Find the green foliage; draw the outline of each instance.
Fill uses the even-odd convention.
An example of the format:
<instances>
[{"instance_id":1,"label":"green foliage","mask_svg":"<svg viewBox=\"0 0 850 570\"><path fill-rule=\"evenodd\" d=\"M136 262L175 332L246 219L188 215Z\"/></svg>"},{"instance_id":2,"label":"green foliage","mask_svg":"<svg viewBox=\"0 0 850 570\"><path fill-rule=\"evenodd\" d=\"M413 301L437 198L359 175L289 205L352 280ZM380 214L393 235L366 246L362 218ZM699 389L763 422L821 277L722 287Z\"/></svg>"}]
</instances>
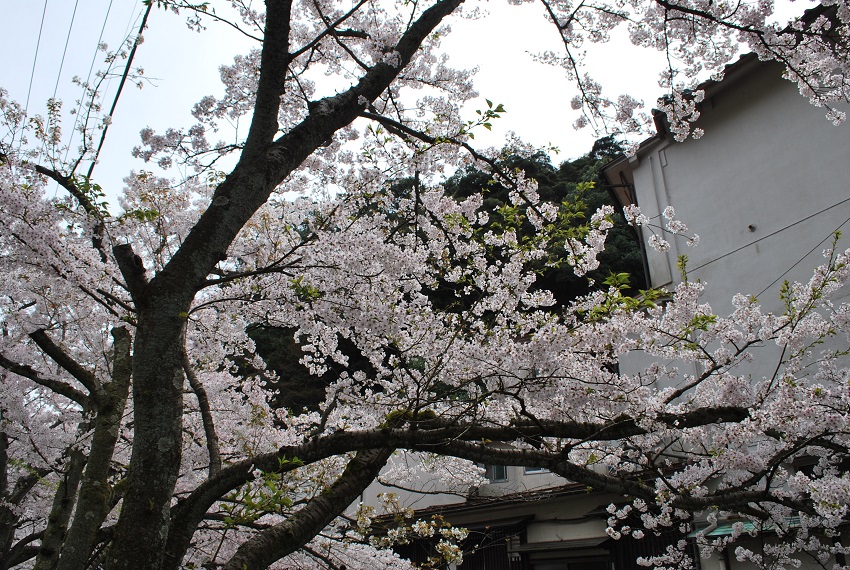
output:
<instances>
[{"instance_id":1,"label":"green foliage","mask_svg":"<svg viewBox=\"0 0 850 570\"><path fill-rule=\"evenodd\" d=\"M120 221L124 221L129 219L133 219L140 222L150 222L160 217L160 212L154 209L140 208L139 209L135 209L124 212L118 219Z\"/></svg>"},{"instance_id":2,"label":"green foliage","mask_svg":"<svg viewBox=\"0 0 850 570\"><path fill-rule=\"evenodd\" d=\"M291 279L289 284L295 293L298 299L303 302L308 303L319 299L322 295L320 290L314 286L304 281L304 276L298 276L292 279Z\"/></svg>"},{"instance_id":3,"label":"green foliage","mask_svg":"<svg viewBox=\"0 0 850 570\"><path fill-rule=\"evenodd\" d=\"M506 112L502 104L494 105L489 99L485 99L488 108L485 110L477 110L475 111L479 118L472 121L467 121L461 133L467 135L470 139L474 139L474 135L472 129L478 126L482 126L488 130L492 130L492 120L500 118L502 114Z\"/></svg>"},{"instance_id":4,"label":"green foliage","mask_svg":"<svg viewBox=\"0 0 850 570\"><path fill-rule=\"evenodd\" d=\"M630 275L627 273L611 273L602 283L608 286L615 288L620 291L630 288Z\"/></svg>"},{"instance_id":5,"label":"green foliage","mask_svg":"<svg viewBox=\"0 0 850 570\"><path fill-rule=\"evenodd\" d=\"M106 195L100 185L94 182L87 176L71 176L69 181L82 195L86 197L89 201L98 211L104 219L110 216L108 209L109 204L105 199Z\"/></svg>"},{"instance_id":6,"label":"green foliage","mask_svg":"<svg viewBox=\"0 0 850 570\"><path fill-rule=\"evenodd\" d=\"M286 514L293 504L291 496L292 491L287 485L285 476L276 472L262 472L257 480L225 496L220 506L224 513L223 522L229 527L253 523L266 514ZM297 465L301 464L300 460L294 459ZM282 459L282 466L289 461Z\"/></svg>"},{"instance_id":7,"label":"green foliage","mask_svg":"<svg viewBox=\"0 0 850 570\"><path fill-rule=\"evenodd\" d=\"M717 319L716 315L697 314L688 323L683 332L687 335L689 335L697 331L707 331L710 325L714 324Z\"/></svg>"},{"instance_id":8,"label":"green foliage","mask_svg":"<svg viewBox=\"0 0 850 570\"><path fill-rule=\"evenodd\" d=\"M822 299L825 291L830 285L838 283L838 272L844 268L845 264L836 260L837 245L842 235L837 229L833 234L828 265L828 269L823 276L819 286L811 291L801 304L794 287L785 279L780 290L780 299L783 303L786 315L794 322L802 316L809 314L818 300Z\"/></svg>"},{"instance_id":9,"label":"green foliage","mask_svg":"<svg viewBox=\"0 0 850 570\"><path fill-rule=\"evenodd\" d=\"M687 283L688 279L687 274L687 267L688 259L687 255L683 254L678 257L677 262L677 268L679 272L683 282Z\"/></svg>"},{"instance_id":10,"label":"green foliage","mask_svg":"<svg viewBox=\"0 0 850 570\"><path fill-rule=\"evenodd\" d=\"M636 296L622 294L625 290L630 289L628 274L619 273L610 275L604 282L608 287L604 299L591 310L581 315L586 322L600 322L605 320L615 313L621 311L632 312L656 307L656 302L661 298L662 292L654 289L644 290L639 290Z\"/></svg>"},{"instance_id":11,"label":"green foliage","mask_svg":"<svg viewBox=\"0 0 850 570\"><path fill-rule=\"evenodd\" d=\"M516 231L519 239L548 239L550 256L536 267L538 274L537 287L551 290L558 304L562 305L590 291L594 283L603 282L610 273L629 273L633 283L645 283L643 260L636 234L619 213L613 215L614 226L609 232L605 250L599 257L601 267L584 277L577 277L566 261L564 243L569 236L580 240L587 230L590 215L603 205L612 205L619 209L612 195L606 191L600 172L603 165L623 151L610 136L597 141L587 155L571 161L565 161L556 170L545 153L541 152L526 157L507 153L497 164L505 171L523 170L528 178L536 180L541 201L559 205L557 222L544 228L539 237L526 216L526 205L512 205L509 197L510 189L498 182L488 173L471 167L459 171L445 183L447 192L458 199L464 199L474 194L484 192L484 202L480 210L489 214L487 229L500 233L510 230Z\"/></svg>"}]
</instances>

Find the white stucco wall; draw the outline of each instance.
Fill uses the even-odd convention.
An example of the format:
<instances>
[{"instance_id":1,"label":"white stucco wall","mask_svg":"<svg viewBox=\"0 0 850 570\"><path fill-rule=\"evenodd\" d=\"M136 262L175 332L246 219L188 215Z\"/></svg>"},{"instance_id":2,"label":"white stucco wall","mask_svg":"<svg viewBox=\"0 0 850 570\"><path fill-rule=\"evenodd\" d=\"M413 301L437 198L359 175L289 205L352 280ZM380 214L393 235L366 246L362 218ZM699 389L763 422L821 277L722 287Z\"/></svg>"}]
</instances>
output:
<instances>
[{"instance_id":1,"label":"white stucco wall","mask_svg":"<svg viewBox=\"0 0 850 570\"><path fill-rule=\"evenodd\" d=\"M779 309L778 295L783 279L806 280L822 260L821 253L835 229L843 228L850 237L850 126L834 126L824 118L823 110L810 105L790 82L782 79L777 65L757 65L724 81L722 90L706 100L698 126L706 130L703 138L679 143L668 141L652 144L631 164L638 204L647 216L657 215L668 205L675 207L677 217L702 238L698 247L688 248L683 237L671 240L672 249L666 254L649 254L652 284L659 287L679 280L675 259L681 254L688 255L689 278L707 283L705 298L720 315L731 310L731 298L737 291L758 296L769 309ZM850 245L850 239L844 239L843 247Z\"/></svg>"},{"instance_id":2,"label":"white stucco wall","mask_svg":"<svg viewBox=\"0 0 850 570\"><path fill-rule=\"evenodd\" d=\"M652 286L671 288L681 280L675 265L679 255L688 255L688 278L707 284L701 300L711 305L717 315L726 315L732 310L731 299L738 292L756 296L766 310L781 312L779 291L783 281L807 281L823 260L822 251L831 244L831 235L840 228L846 236L837 245L842 250L850 246L850 125L835 126L825 119L823 110L810 105L790 82L781 79L781 67L753 62L732 73L704 103L698 126L706 130L703 138L682 143L658 139L645 143L636 157L613 164L607 174L612 181L621 176L633 181L636 200L643 213L652 218L669 206L675 207L676 217L687 224L691 233L700 234L700 244L694 248L687 247L685 238L669 239L672 249L666 253L648 252L648 262ZM772 373L779 350L775 345L759 348L759 357L746 371L754 376ZM738 562L730 552L728 567L718 554L702 561L703 570L749 570L753 564ZM636 371L650 363L650 358L635 355L620 362L623 372Z\"/></svg>"}]
</instances>

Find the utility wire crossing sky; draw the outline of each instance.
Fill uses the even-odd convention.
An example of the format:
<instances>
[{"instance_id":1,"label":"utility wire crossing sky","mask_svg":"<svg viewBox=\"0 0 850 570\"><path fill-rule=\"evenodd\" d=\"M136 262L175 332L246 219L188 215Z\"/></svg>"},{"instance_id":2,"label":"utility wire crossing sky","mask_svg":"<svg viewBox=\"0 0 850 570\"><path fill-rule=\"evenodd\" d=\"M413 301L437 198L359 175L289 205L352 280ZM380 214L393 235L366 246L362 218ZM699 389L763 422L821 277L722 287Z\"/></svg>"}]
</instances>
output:
<instances>
[{"instance_id":1,"label":"utility wire crossing sky","mask_svg":"<svg viewBox=\"0 0 850 570\"><path fill-rule=\"evenodd\" d=\"M588 153L596 136L588 129L577 131L571 126L579 115L569 107L576 90L559 69L534 61L531 54L561 48L554 27L547 36L543 11L536 3L510 7L507 2L488 1L482 7L490 14L480 19L456 20L442 46L451 55L450 64L460 68L480 67L475 83L481 97L467 106L470 118L485 105L484 98L503 104L507 112L493 124L493 130L476 132L475 145L501 147L509 131L535 146L556 148L558 152L550 152L554 163ZM146 7L140 2L105 0L34 0L9 4L0 26L0 49L7 55L0 83L12 99L27 107L30 114L44 114L47 98L57 98L63 102L63 140L70 143L72 156L81 137L75 130L81 90L71 78L95 82L97 70L103 70L105 53L97 47L106 45L111 52L120 48L125 39L135 35ZM156 168L130 156L131 149L139 143L139 131L148 126L157 131L194 124L190 109L204 95L221 93L218 66L232 62L232 57L253 47L249 39L223 24L207 21L208 29L200 34L186 28L186 12L179 15L154 7L132 67L145 70L141 86L129 82L121 94L93 177L111 197L116 195L129 171ZM642 100L648 111L662 91L657 82L657 71L663 66L661 53L627 47L626 30L617 30L609 44L587 46L590 68L610 94L628 93ZM124 63L119 60L103 85L103 115L107 114L115 97ZM806 7L786 0L778 7L778 20L793 15Z\"/></svg>"}]
</instances>

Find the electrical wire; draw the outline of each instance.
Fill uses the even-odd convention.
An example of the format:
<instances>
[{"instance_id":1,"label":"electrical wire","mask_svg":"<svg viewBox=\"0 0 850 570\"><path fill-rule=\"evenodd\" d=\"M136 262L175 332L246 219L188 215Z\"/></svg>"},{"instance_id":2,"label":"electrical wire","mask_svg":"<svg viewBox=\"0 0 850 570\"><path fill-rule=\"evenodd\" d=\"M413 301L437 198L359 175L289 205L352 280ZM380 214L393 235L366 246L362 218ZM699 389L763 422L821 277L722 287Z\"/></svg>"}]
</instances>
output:
<instances>
[{"instance_id":1,"label":"electrical wire","mask_svg":"<svg viewBox=\"0 0 850 570\"><path fill-rule=\"evenodd\" d=\"M139 0L136 0L131 13L124 30L122 38L122 45L130 38L134 30L144 30L139 25L141 19L145 13L144 6L140 11L139 6ZM104 88L104 92L108 91L114 78L118 75L111 73Z\"/></svg>"},{"instance_id":2,"label":"electrical wire","mask_svg":"<svg viewBox=\"0 0 850 570\"><path fill-rule=\"evenodd\" d=\"M147 6L135 41L128 57L126 65L109 113L108 118L113 116L119 99L132 65L133 60L139 44L138 36L142 35L147 23L147 20L153 5L151 1ZM93 170L96 165L99 154L105 142L106 135L108 131L109 125L107 122L104 126L98 146L93 157L87 174L87 178L91 178Z\"/></svg>"},{"instance_id":3,"label":"electrical wire","mask_svg":"<svg viewBox=\"0 0 850 570\"><path fill-rule=\"evenodd\" d=\"M58 86L61 78L70 38L75 20L75 17L78 6L79 0L75 0L75 3L69 28L64 46L56 81L53 94L55 100L58 89Z\"/></svg>"},{"instance_id":4,"label":"electrical wire","mask_svg":"<svg viewBox=\"0 0 850 570\"><path fill-rule=\"evenodd\" d=\"M133 8L122 36L121 45L129 38L132 31L137 25L142 14L142 12L137 13L138 5L138 0L137 0ZM101 90L104 94L109 91L113 80L112 65L110 64L107 69L103 84Z\"/></svg>"},{"instance_id":5,"label":"electrical wire","mask_svg":"<svg viewBox=\"0 0 850 570\"><path fill-rule=\"evenodd\" d=\"M86 87L89 84L94 67L108 20L113 4L114 0L110 0L103 22L92 59L85 83ZM63 162L67 159L80 119L80 114L85 97L85 93L78 102L77 109L74 115L74 124L71 131Z\"/></svg>"},{"instance_id":6,"label":"electrical wire","mask_svg":"<svg viewBox=\"0 0 850 570\"><path fill-rule=\"evenodd\" d=\"M28 88L26 102L24 108L24 116L26 116L30 100L32 87L34 78L42 34L44 23L45 22L48 0L45 0L37 41L36 49L32 67L31 75ZM14 143L14 134L10 143L10 148ZM22 135L18 150L20 150L20 144L22 144L23 139L23 135Z\"/></svg>"},{"instance_id":7,"label":"electrical wire","mask_svg":"<svg viewBox=\"0 0 850 570\"><path fill-rule=\"evenodd\" d=\"M760 297L775 284L792 270L833 236L845 225L850 221L850 216L840 224L840 225L817 244L790 267L756 295L756 299Z\"/></svg>"},{"instance_id":8,"label":"electrical wire","mask_svg":"<svg viewBox=\"0 0 850 570\"><path fill-rule=\"evenodd\" d=\"M54 88L52 99L55 100L57 95L59 82L60 82L69 43L75 20L76 13L78 6L79 0L75 0L75 3L65 42ZM45 139L42 143L36 162L40 162L42 154L45 154L47 142Z\"/></svg>"},{"instance_id":9,"label":"electrical wire","mask_svg":"<svg viewBox=\"0 0 850 570\"><path fill-rule=\"evenodd\" d=\"M753 241L741 246L718 257L693 268L688 268L688 272L695 271L740 251L788 229L832 209L845 203L850 202L850 197L803 218Z\"/></svg>"}]
</instances>

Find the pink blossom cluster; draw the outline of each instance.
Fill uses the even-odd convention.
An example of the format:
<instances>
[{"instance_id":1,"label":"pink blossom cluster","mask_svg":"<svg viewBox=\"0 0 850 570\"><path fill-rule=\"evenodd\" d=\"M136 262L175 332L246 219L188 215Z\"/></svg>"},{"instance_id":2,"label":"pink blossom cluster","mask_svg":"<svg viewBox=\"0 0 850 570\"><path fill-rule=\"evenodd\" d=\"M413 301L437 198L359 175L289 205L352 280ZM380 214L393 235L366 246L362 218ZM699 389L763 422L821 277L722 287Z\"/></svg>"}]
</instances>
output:
<instances>
[{"instance_id":1,"label":"pink blossom cluster","mask_svg":"<svg viewBox=\"0 0 850 570\"><path fill-rule=\"evenodd\" d=\"M449 27L429 20L450 4L359 2L352 5L313 0L292 3L286 36L274 54L253 49L221 69L224 94L205 97L193 108L194 126L144 131L135 154L170 173L131 172L114 211L80 166L93 160L92 135L110 121L100 115L99 86L84 84L83 148L69 161L61 144L60 103L52 100L45 116L29 116L0 89L0 118L9 132L0 138L0 425L3 487L0 508L17 545L46 540L57 489L104 451L102 484L114 491L99 528L111 528L133 497L120 495L139 447L133 447L154 398L139 384L145 343L121 343L121 336L168 329L175 363L157 385L175 393L172 420L179 437L159 439L155 456L177 449L174 482L158 510L175 526L201 511L175 564L194 567L226 563L262 535L310 511L348 479L347 470L363 453L400 451L418 467L397 466L383 476L424 488L420 467L453 493L482 483L478 462L542 467L573 481L630 498L629 504L609 510L608 535L639 539L671 527L686 532L696 517L710 526L735 520L731 536L714 539L705 528L696 537L705 552L726 549L759 568L794 567L805 553L826 564L848 549L839 540L850 497L845 461L850 449L850 305L845 301L850 255L832 244L810 281L782 287L783 311L771 315L753 297L735 295L731 315L718 315L704 300L705 283L683 281L673 289L626 296L621 285L597 289L565 306L555 306L552 292L539 288L538 272L556 244L579 276L597 267L614 211L605 206L585 226L566 233L557 208L541 203L535 182L521 173L493 172L507 186L516 221L500 225L483 210L485 192L458 201L440 183L443 174L466 164L497 168L500 151L474 149L475 134L503 111L490 101L470 120L463 105L476 97L471 70L453 70L439 43ZM580 122L625 133L647 128L649 118L629 95L609 99L583 67L582 46L605 41L619 24L628 26L633 43L668 53L662 106L676 138L699 137L700 74L720 74L742 44L763 58L784 62L787 76L836 123L844 118L838 102L848 98L848 5L845 0L831 0L786 27L767 24L773 5L701 0L590 2L543 2L542 9L564 43L564 52L541 54L539 60L562 67L577 84ZM364 511L343 517L343 505L302 549L268 563L283 568L322 563L361 568L407 567L389 548L414 536L436 538L442 560L459 561L463 531L439 523L408 521L379 536L368 533L373 515ZM247 330L258 323L294 331L303 366L326 382L324 401L309 411L271 407L273 381ZM671 207L655 215L632 207L625 216L650 232L650 244L664 251L673 235L697 242ZM232 0L242 32L260 37L270 17ZM640 562L655 568L687 568L684 543ZM250 136L223 135L228 122L259 117ZM176 0L163 4L190 13L190 27L202 29L201 7ZM264 65L284 58L280 81L263 91ZM245 151L231 175L219 171L220 161ZM758 534L777 538L757 552L747 540ZM349 346L368 363L368 372L351 367ZM126 403L111 392L132 375ZM530 153L515 136L506 151ZM392 183L407 179L410 191L394 191ZM323 79L341 84L324 94Z\"/></svg>"}]
</instances>

